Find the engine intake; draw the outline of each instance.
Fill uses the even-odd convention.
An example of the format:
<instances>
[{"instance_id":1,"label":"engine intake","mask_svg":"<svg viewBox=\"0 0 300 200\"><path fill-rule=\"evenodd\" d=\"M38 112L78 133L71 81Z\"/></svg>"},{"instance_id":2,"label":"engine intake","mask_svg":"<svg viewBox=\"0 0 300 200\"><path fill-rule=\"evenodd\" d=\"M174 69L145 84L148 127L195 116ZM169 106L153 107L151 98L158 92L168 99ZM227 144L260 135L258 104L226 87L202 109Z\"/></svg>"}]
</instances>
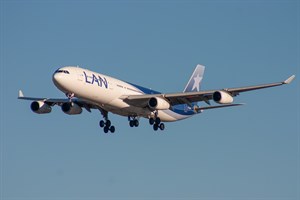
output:
<instances>
[{"instance_id":1,"label":"engine intake","mask_svg":"<svg viewBox=\"0 0 300 200\"><path fill-rule=\"evenodd\" d=\"M70 115L81 114L82 112L82 108L78 105L77 104L72 102L67 102L69 103L63 103L61 107L63 112Z\"/></svg>"},{"instance_id":2,"label":"engine intake","mask_svg":"<svg viewBox=\"0 0 300 200\"><path fill-rule=\"evenodd\" d=\"M165 110L170 108L170 106L169 101L168 103L165 99L157 97L153 97L149 99L148 105L151 110Z\"/></svg>"},{"instance_id":3,"label":"engine intake","mask_svg":"<svg viewBox=\"0 0 300 200\"><path fill-rule=\"evenodd\" d=\"M213 93L213 99L216 103L223 104L228 104L233 102L233 97L228 93L224 91L217 91Z\"/></svg>"},{"instance_id":4,"label":"engine intake","mask_svg":"<svg viewBox=\"0 0 300 200\"><path fill-rule=\"evenodd\" d=\"M42 101L35 101L31 103L31 110L36 113L39 114L43 114L50 113L52 109L51 106L50 106L44 102Z\"/></svg>"}]
</instances>

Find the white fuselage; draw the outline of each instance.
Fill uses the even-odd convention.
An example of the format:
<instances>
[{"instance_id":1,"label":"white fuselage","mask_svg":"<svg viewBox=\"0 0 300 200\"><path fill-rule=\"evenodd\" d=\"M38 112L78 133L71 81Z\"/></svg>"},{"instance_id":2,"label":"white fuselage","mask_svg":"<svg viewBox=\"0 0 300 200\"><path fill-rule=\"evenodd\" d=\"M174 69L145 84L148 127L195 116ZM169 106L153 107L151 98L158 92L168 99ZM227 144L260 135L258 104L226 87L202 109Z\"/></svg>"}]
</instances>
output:
<instances>
[{"instance_id":1,"label":"white fuselage","mask_svg":"<svg viewBox=\"0 0 300 200\"><path fill-rule=\"evenodd\" d=\"M136 107L128 104L122 100L122 96L131 95L144 95L145 93L136 87L130 84L112 77L98 73L85 69L77 67L65 67L60 69L62 71L66 71L69 73L55 73L53 76L53 81L58 89L65 93L74 94L74 96L78 98L97 105L103 109L109 112L124 116L129 116L134 117L141 116L147 118L153 117L154 113L150 109L146 108ZM183 115L176 113L171 110L158 110L158 115L162 121L174 121L184 119L189 117L191 115Z\"/></svg>"}]
</instances>

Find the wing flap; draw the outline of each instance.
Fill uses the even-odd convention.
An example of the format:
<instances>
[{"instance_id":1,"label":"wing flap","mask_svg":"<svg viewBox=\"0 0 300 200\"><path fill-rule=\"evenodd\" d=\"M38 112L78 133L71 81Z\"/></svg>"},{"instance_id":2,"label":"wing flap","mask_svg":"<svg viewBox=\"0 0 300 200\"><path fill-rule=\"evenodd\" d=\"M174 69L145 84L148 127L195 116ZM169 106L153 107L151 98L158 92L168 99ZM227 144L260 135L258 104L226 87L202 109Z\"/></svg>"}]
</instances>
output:
<instances>
[{"instance_id":1,"label":"wing flap","mask_svg":"<svg viewBox=\"0 0 300 200\"><path fill-rule=\"evenodd\" d=\"M195 108L196 111L200 111L210 109L214 109L221 108L230 107L237 106L246 105L242 103L238 104L229 104L225 105L211 106L203 107Z\"/></svg>"}]
</instances>

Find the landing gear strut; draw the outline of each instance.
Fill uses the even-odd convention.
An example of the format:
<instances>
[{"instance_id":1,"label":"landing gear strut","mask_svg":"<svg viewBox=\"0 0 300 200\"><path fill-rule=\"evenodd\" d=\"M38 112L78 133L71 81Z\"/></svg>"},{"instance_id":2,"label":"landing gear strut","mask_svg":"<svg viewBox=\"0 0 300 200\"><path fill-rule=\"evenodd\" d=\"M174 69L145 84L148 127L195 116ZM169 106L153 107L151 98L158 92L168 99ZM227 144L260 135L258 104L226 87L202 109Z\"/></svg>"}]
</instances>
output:
<instances>
[{"instance_id":1,"label":"landing gear strut","mask_svg":"<svg viewBox=\"0 0 300 200\"><path fill-rule=\"evenodd\" d=\"M108 118L108 112L102 109L99 109L104 118L104 120L102 120L99 122L99 126L102 128L103 128L104 133L108 133L110 131L112 133L116 132L115 131L115 127L113 126L112 126L111 122Z\"/></svg>"},{"instance_id":2,"label":"landing gear strut","mask_svg":"<svg viewBox=\"0 0 300 200\"><path fill-rule=\"evenodd\" d=\"M155 113L155 118L149 118L149 124L152 125L153 125L153 130L155 131L159 130L157 129L164 130L165 128L165 127L164 123L161 123L161 120L158 116L156 111Z\"/></svg>"}]
</instances>

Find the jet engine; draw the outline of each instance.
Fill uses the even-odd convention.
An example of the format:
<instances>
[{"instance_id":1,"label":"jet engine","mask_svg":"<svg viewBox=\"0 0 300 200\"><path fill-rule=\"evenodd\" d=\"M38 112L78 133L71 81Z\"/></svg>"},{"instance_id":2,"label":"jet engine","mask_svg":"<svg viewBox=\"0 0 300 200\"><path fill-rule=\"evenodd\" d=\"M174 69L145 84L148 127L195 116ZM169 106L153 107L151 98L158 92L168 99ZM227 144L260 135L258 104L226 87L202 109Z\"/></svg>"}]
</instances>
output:
<instances>
[{"instance_id":1,"label":"jet engine","mask_svg":"<svg viewBox=\"0 0 300 200\"><path fill-rule=\"evenodd\" d=\"M154 97L150 98L150 99L148 103L149 108L152 110L165 110L170 108L170 106L169 101L168 103L165 99L157 97Z\"/></svg>"},{"instance_id":2,"label":"jet engine","mask_svg":"<svg viewBox=\"0 0 300 200\"><path fill-rule=\"evenodd\" d=\"M36 113L39 114L43 114L50 113L52 109L51 106L50 106L44 102L42 101L33 101L31 104L31 110Z\"/></svg>"},{"instance_id":3,"label":"jet engine","mask_svg":"<svg viewBox=\"0 0 300 200\"><path fill-rule=\"evenodd\" d=\"M78 105L77 104L72 102L67 102L69 103L63 103L61 107L63 112L70 115L81 114L82 112L82 108Z\"/></svg>"},{"instance_id":4,"label":"jet engine","mask_svg":"<svg viewBox=\"0 0 300 200\"><path fill-rule=\"evenodd\" d=\"M223 104L228 104L233 102L233 97L228 93L224 91L217 91L213 93L213 99L216 103Z\"/></svg>"}]
</instances>

